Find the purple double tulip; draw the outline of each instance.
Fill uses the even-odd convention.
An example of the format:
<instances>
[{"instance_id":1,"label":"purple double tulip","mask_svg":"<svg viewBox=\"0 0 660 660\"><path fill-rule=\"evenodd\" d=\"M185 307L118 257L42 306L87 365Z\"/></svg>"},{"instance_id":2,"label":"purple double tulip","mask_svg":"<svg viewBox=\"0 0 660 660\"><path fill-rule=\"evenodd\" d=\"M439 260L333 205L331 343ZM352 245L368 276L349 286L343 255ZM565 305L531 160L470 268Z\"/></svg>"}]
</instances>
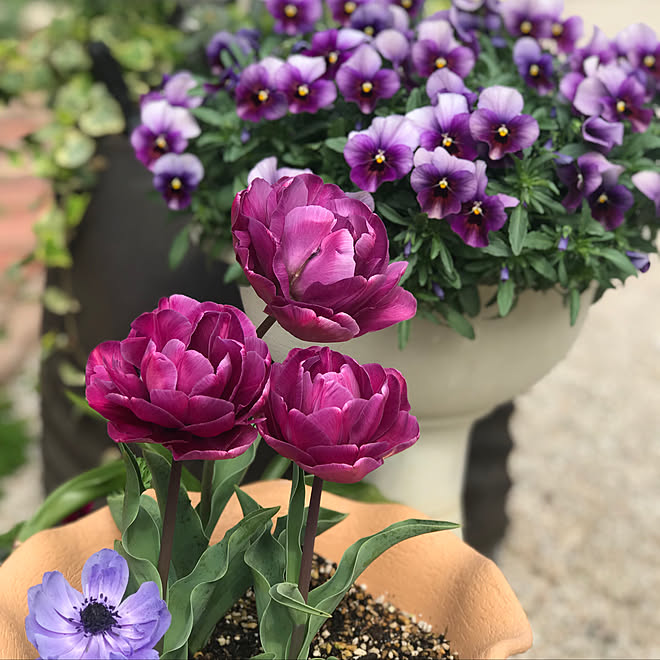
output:
<instances>
[{"instance_id":1,"label":"purple double tulip","mask_svg":"<svg viewBox=\"0 0 660 660\"><path fill-rule=\"evenodd\" d=\"M366 44L359 47L357 51L337 70L336 79L337 87L347 101L355 102L362 113L371 114L380 99L392 97L398 90L400 86L399 75L394 70L382 68L382 61L380 56L374 48Z\"/></svg>"},{"instance_id":2,"label":"purple double tulip","mask_svg":"<svg viewBox=\"0 0 660 660\"><path fill-rule=\"evenodd\" d=\"M369 128L363 131L351 133L344 149L344 157L350 168L350 178L361 190L374 193L383 182L401 179L411 170L413 163L413 151L419 144L419 131L411 121L400 115L390 115L386 117L375 117Z\"/></svg>"},{"instance_id":3,"label":"purple double tulip","mask_svg":"<svg viewBox=\"0 0 660 660\"><path fill-rule=\"evenodd\" d=\"M361 365L350 357L323 347L314 346L306 349L293 349L283 363L273 365L269 395L266 401L266 419L258 424L259 431L266 442L279 454L291 460L307 472L328 481L343 483L355 483L383 464L384 459L412 446L419 437L419 424L410 411L405 380L397 370L376 364Z\"/></svg>"},{"instance_id":4,"label":"purple double tulip","mask_svg":"<svg viewBox=\"0 0 660 660\"><path fill-rule=\"evenodd\" d=\"M95 348L89 357L86 369L86 395L90 406L108 420L108 433L115 442L147 442L161 444L172 452L174 459L225 459L240 455L252 444L257 434L252 422L259 413L266 394L271 361L267 345L257 337L255 327L243 312L229 305L197 301L181 294L160 299L157 309L134 319L128 337L121 341L106 341Z\"/></svg>"},{"instance_id":5,"label":"purple double tulip","mask_svg":"<svg viewBox=\"0 0 660 660\"><path fill-rule=\"evenodd\" d=\"M522 114L524 103L523 98L519 91L513 88L501 86L495 86L484 89L480 95L477 108L470 117L470 128L473 136L476 140L487 143L489 147L489 157L493 160L499 160L509 153L514 153L530 146L535 142L540 132L538 123L531 115Z\"/></svg>"},{"instance_id":6,"label":"purple double tulip","mask_svg":"<svg viewBox=\"0 0 660 660\"><path fill-rule=\"evenodd\" d=\"M292 178L280 179L274 186L262 179L255 179L247 189L237 194L232 209L232 232L236 256L255 292L266 303L265 312L276 319L287 331L303 341L322 342L342 341L390 326L415 315L416 303L414 296L397 285L407 266L406 262L389 263L387 232L381 219L362 202L348 196L337 186L324 183L319 176L303 174Z\"/></svg>"}]
</instances>

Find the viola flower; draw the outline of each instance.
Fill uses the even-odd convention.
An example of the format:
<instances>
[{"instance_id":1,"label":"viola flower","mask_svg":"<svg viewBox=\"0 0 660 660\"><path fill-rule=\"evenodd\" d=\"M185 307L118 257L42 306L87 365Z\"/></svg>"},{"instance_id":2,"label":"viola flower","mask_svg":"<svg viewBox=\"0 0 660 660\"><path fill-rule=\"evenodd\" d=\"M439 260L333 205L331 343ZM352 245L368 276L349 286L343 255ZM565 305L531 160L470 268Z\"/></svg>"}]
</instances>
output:
<instances>
[{"instance_id":1,"label":"viola flower","mask_svg":"<svg viewBox=\"0 0 660 660\"><path fill-rule=\"evenodd\" d=\"M602 185L602 174L614 166L602 154L591 152L578 157L577 161L557 165L557 173L560 179L568 187L568 193L561 202L568 212L575 212L582 203L582 201Z\"/></svg>"},{"instance_id":2,"label":"viola flower","mask_svg":"<svg viewBox=\"0 0 660 660\"><path fill-rule=\"evenodd\" d=\"M594 116L585 120L582 126L582 135L584 140L592 144L601 151L608 153L614 146L623 144L624 128L623 123L619 122L610 122L606 121L600 117Z\"/></svg>"},{"instance_id":3,"label":"viola flower","mask_svg":"<svg viewBox=\"0 0 660 660\"><path fill-rule=\"evenodd\" d=\"M276 76L277 71L283 66L284 62L276 57L266 57L258 63L249 65L242 71L234 92L236 103L236 110L239 117L248 121L257 122L263 119L274 120L284 116L288 109L286 95L277 89Z\"/></svg>"},{"instance_id":4,"label":"viola flower","mask_svg":"<svg viewBox=\"0 0 660 660\"><path fill-rule=\"evenodd\" d=\"M442 219L448 215L460 212L463 203L474 196L476 192L475 165L470 161L453 157L441 147L437 147L433 152L421 148L416 151L414 157L414 168L411 174L411 186L417 193L417 200L422 210L431 218Z\"/></svg>"},{"instance_id":5,"label":"viola flower","mask_svg":"<svg viewBox=\"0 0 660 660\"><path fill-rule=\"evenodd\" d=\"M586 46L574 50L569 59L570 66L573 71L582 71L587 61L592 61L598 64L607 64L614 61L617 56L617 50L615 45L605 34L600 28L594 26L592 37L590 41Z\"/></svg>"},{"instance_id":6,"label":"viola flower","mask_svg":"<svg viewBox=\"0 0 660 660\"><path fill-rule=\"evenodd\" d=\"M445 292L443 288L436 282L433 282L432 286L432 290L438 299L443 300L445 299Z\"/></svg>"},{"instance_id":7,"label":"viola flower","mask_svg":"<svg viewBox=\"0 0 660 660\"><path fill-rule=\"evenodd\" d=\"M500 280L503 281L508 281L510 278L510 273L508 267L505 265L501 267L500 272Z\"/></svg>"},{"instance_id":8,"label":"viola flower","mask_svg":"<svg viewBox=\"0 0 660 660\"><path fill-rule=\"evenodd\" d=\"M158 659L159 655L154 647L170 626L171 616L156 583L152 581L142 583L135 593L122 600L129 580L129 570L126 560L114 550L104 549L91 556L81 570L82 593L71 587L60 571L44 572L42 583L28 589L28 614L25 624L27 638L43 658L77 658Z\"/></svg>"},{"instance_id":9,"label":"viola flower","mask_svg":"<svg viewBox=\"0 0 660 660\"><path fill-rule=\"evenodd\" d=\"M475 63L475 55L471 49L460 45L455 38L450 24L443 20L425 20L418 27L418 39L412 46L411 57L416 72L421 76L425 77L429 76L435 71L446 68L455 73L461 78L465 78L473 68Z\"/></svg>"},{"instance_id":10,"label":"viola flower","mask_svg":"<svg viewBox=\"0 0 660 660\"><path fill-rule=\"evenodd\" d=\"M563 0L508 0L501 5L501 16L508 31L513 37L528 36L538 39L552 37L552 25L560 20L560 16L563 9Z\"/></svg>"},{"instance_id":11,"label":"viola flower","mask_svg":"<svg viewBox=\"0 0 660 660\"><path fill-rule=\"evenodd\" d=\"M626 254L636 269L643 273L647 272L651 266L649 256L650 255L636 251L626 251Z\"/></svg>"},{"instance_id":12,"label":"viola flower","mask_svg":"<svg viewBox=\"0 0 660 660\"><path fill-rule=\"evenodd\" d=\"M614 166L602 173L602 183L588 198L592 216L608 230L612 230L621 225L625 218L625 212L632 207L634 201L633 194L623 185L618 183L618 178L623 168L619 166Z\"/></svg>"},{"instance_id":13,"label":"viola flower","mask_svg":"<svg viewBox=\"0 0 660 660\"><path fill-rule=\"evenodd\" d=\"M624 54L635 68L643 72L657 83L660 82L660 45L655 32L652 28L644 24L637 23L627 27L616 36L616 44L620 53Z\"/></svg>"},{"instance_id":14,"label":"viola flower","mask_svg":"<svg viewBox=\"0 0 660 660\"><path fill-rule=\"evenodd\" d=\"M551 34L560 52L569 54L574 52L576 44L582 36L584 31L583 20L580 16L572 16L565 20L558 19L552 22L551 27Z\"/></svg>"},{"instance_id":15,"label":"viola flower","mask_svg":"<svg viewBox=\"0 0 660 660\"><path fill-rule=\"evenodd\" d=\"M163 78L163 85L162 90L149 92L141 97L140 104L142 106L149 102L157 100L165 100L172 106L177 106L187 108L192 108L200 106L204 100L201 95L197 95L193 96L188 93L199 85L190 72L186 71L180 71L170 76L166 74Z\"/></svg>"},{"instance_id":16,"label":"viola flower","mask_svg":"<svg viewBox=\"0 0 660 660\"><path fill-rule=\"evenodd\" d=\"M375 364L361 365L352 358L324 347L315 346L307 349L294 348L282 364L273 364L270 395L267 400L267 418L259 424L259 430L266 443L281 455L290 459L307 472L326 480L339 483L355 483L380 466L385 459L413 445L419 437L419 424L410 411L405 380L398 370Z\"/></svg>"},{"instance_id":17,"label":"viola flower","mask_svg":"<svg viewBox=\"0 0 660 660\"><path fill-rule=\"evenodd\" d=\"M90 406L108 420L108 434L116 442L148 442L162 445L171 451L174 459L228 459L242 454L255 441L257 433L252 421L259 415L266 392L271 360L267 345L257 337L255 327L243 312L229 305L197 301L182 294L161 299L155 311L143 314L133 321L129 335L123 341L104 341L91 352L86 368L86 396Z\"/></svg>"},{"instance_id":18,"label":"viola flower","mask_svg":"<svg viewBox=\"0 0 660 660\"><path fill-rule=\"evenodd\" d=\"M325 72L325 62L323 57L309 57L302 55L291 55L275 75L278 90L286 94L289 111L294 114L305 112L315 113L321 108L330 105L335 101L337 93L335 85L332 81L322 79Z\"/></svg>"},{"instance_id":19,"label":"viola flower","mask_svg":"<svg viewBox=\"0 0 660 660\"><path fill-rule=\"evenodd\" d=\"M303 169L285 167L277 168L277 157L273 156L262 159L256 164L248 174L247 181L249 185L254 179L259 178L266 180L268 183L273 184L283 177L292 177L304 173L311 173L311 170L307 168Z\"/></svg>"},{"instance_id":20,"label":"viola flower","mask_svg":"<svg viewBox=\"0 0 660 660\"><path fill-rule=\"evenodd\" d=\"M199 126L194 118L186 108L170 106L165 100L157 100L145 104L141 109L141 124L134 129L131 134L131 143L139 160L152 171L159 157L169 153L182 153L188 147L188 140L198 136L201 132Z\"/></svg>"},{"instance_id":21,"label":"viola flower","mask_svg":"<svg viewBox=\"0 0 660 660\"><path fill-rule=\"evenodd\" d=\"M382 69L382 61L375 49L368 45L361 45L347 62L340 67L336 75L337 87L347 101L355 102L363 114L370 114L374 109L379 99L392 97L400 87L399 77L396 72L390 69Z\"/></svg>"},{"instance_id":22,"label":"viola flower","mask_svg":"<svg viewBox=\"0 0 660 660\"><path fill-rule=\"evenodd\" d=\"M500 229L507 221L506 208L518 206L519 200L513 197L502 194L490 195L486 194L487 179L486 174L486 164L482 161L476 161L475 166L476 191L473 198L463 203L459 212L446 218L452 230L461 237L466 244L475 247L485 247L489 244L488 233Z\"/></svg>"},{"instance_id":23,"label":"viola flower","mask_svg":"<svg viewBox=\"0 0 660 660\"><path fill-rule=\"evenodd\" d=\"M396 21L396 14L395 10L401 8L391 5L378 2L360 3L350 17L350 27L361 31L370 37L374 37L384 30L392 28L407 29L407 15L405 11L401 10L406 18L406 23L402 28L400 20Z\"/></svg>"},{"instance_id":24,"label":"viola flower","mask_svg":"<svg viewBox=\"0 0 660 660\"><path fill-rule=\"evenodd\" d=\"M351 17L358 7L369 0L326 0L327 4L330 9L333 20L345 27L350 26Z\"/></svg>"},{"instance_id":25,"label":"viola flower","mask_svg":"<svg viewBox=\"0 0 660 660\"><path fill-rule=\"evenodd\" d=\"M437 147L442 147L453 156L470 160L474 160L477 155L476 144L470 131L468 106L464 96L450 93L444 93L438 95L438 102L436 106L427 106L410 111L405 116L416 125L420 131L420 146L432 152Z\"/></svg>"},{"instance_id":26,"label":"viola flower","mask_svg":"<svg viewBox=\"0 0 660 660\"><path fill-rule=\"evenodd\" d=\"M338 29L331 29L318 32L313 35L310 47L302 52L302 54L311 57L323 56L326 63L326 71L322 78L333 80L339 67L350 58L356 48L367 41L368 37L361 31L349 28Z\"/></svg>"},{"instance_id":27,"label":"viola flower","mask_svg":"<svg viewBox=\"0 0 660 660\"><path fill-rule=\"evenodd\" d=\"M392 4L402 7L407 13L411 17L415 17L420 14L424 6L425 0L392 0Z\"/></svg>"},{"instance_id":28,"label":"viola flower","mask_svg":"<svg viewBox=\"0 0 660 660\"><path fill-rule=\"evenodd\" d=\"M188 207L191 201L191 194L198 186L204 175L204 169L198 158L192 154L166 154L157 161L152 170L154 175L153 182L154 186L162 195L171 210L181 210Z\"/></svg>"},{"instance_id":29,"label":"viola flower","mask_svg":"<svg viewBox=\"0 0 660 660\"><path fill-rule=\"evenodd\" d=\"M275 32L282 33L292 36L312 31L316 22L322 17L322 7L321 0L265 0L266 8L275 20L274 28Z\"/></svg>"},{"instance_id":30,"label":"viola flower","mask_svg":"<svg viewBox=\"0 0 660 660\"><path fill-rule=\"evenodd\" d=\"M534 38L529 37L525 37L518 40L514 46L513 55L513 59L521 76L530 87L534 88L542 95L546 95L554 89L552 56L547 53L543 53L538 43Z\"/></svg>"},{"instance_id":31,"label":"viola flower","mask_svg":"<svg viewBox=\"0 0 660 660\"><path fill-rule=\"evenodd\" d=\"M413 150L419 145L419 136L415 125L403 116L397 115L390 115L386 117L375 117L368 130L350 133L344 151L345 160L351 168L350 179L361 189L373 193L383 182L401 179L411 170L413 163Z\"/></svg>"},{"instance_id":32,"label":"viola flower","mask_svg":"<svg viewBox=\"0 0 660 660\"><path fill-rule=\"evenodd\" d=\"M234 65L238 66L238 61L233 51L237 50L246 55L253 51L257 51L259 43L257 31L246 29L241 29L234 33L223 31L217 32L211 39L205 49L207 62L212 73L221 78L225 76L231 66L228 66L227 61Z\"/></svg>"},{"instance_id":33,"label":"viola flower","mask_svg":"<svg viewBox=\"0 0 660 660\"><path fill-rule=\"evenodd\" d=\"M337 186L323 183L319 176L304 174L288 179L282 179L273 185L256 178L247 189L237 194L232 209L232 232L236 256L255 292L266 303L265 312L276 319L282 327L299 339L314 342L342 341L390 326L415 315L416 303L414 296L398 285L408 263L404 262L389 263L387 231L381 219L360 201L349 197Z\"/></svg>"},{"instance_id":34,"label":"viola flower","mask_svg":"<svg viewBox=\"0 0 660 660\"><path fill-rule=\"evenodd\" d=\"M653 111L649 108L642 107L646 99L646 91L643 84L632 74L628 74L620 67L614 64L598 67L596 75L587 77L578 87L573 102L574 107L585 116L600 116L607 121L612 122L622 121L626 119L630 121L634 132L644 132L648 127L653 116Z\"/></svg>"},{"instance_id":35,"label":"viola flower","mask_svg":"<svg viewBox=\"0 0 660 660\"><path fill-rule=\"evenodd\" d=\"M489 157L493 160L498 160L508 153L514 153L530 146L535 142L539 135L539 127L537 121L529 115L521 114L524 103L522 95L516 89L502 86L495 86L487 88L481 92L478 103L478 108L470 117L470 127L473 137L477 140L487 143L489 147Z\"/></svg>"},{"instance_id":36,"label":"viola flower","mask_svg":"<svg viewBox=\"0 0 660 660\"><path fill-rule=\"evenodd\" d=\"M466 87L462 78L447 68L436 70L436 71L430 75L426 83L426 92L431 101L432 105L436 105L438 102L439 95L447 92L459 94L464 96L468 104L468 108L472 108L477 100L478 95L470 90Z\"/></svg>"},{"instance_id":37,"label":"viola flower","mask_svg":"<svg viewBox=\"0 0 660 660\"><path fill-rule=\"evenodd\" d=\"M396 67L400 66L407 58L410 52L410 43L406 35L396 29L391 28L381 31L373 40L373 44L381 55L391 62Z\"/></svg>"},{"instance_id":38,"label":"viola flower","mask_svg":"<svg viewBox=\"0 0 660 660\"><path fill-rule=\"evenodd\" d=\"M563 235L565 236L561 236L558 242L557 246L557 250L561 252L567 251L566 250L568 246L569 240L569 239L567 235Z\"/></svg>"},{"instance_id":39,"label":"viola flower","mask_svg":"<svg viewBox=\"0 0 660 660\"><path fill-rule=\"evenodd\" d=\"M652 201L655 206L656 217L660 217L660 173L652 171L640 171L632 176L632 181L636 188Z\"/></svg>"}]
</instances>

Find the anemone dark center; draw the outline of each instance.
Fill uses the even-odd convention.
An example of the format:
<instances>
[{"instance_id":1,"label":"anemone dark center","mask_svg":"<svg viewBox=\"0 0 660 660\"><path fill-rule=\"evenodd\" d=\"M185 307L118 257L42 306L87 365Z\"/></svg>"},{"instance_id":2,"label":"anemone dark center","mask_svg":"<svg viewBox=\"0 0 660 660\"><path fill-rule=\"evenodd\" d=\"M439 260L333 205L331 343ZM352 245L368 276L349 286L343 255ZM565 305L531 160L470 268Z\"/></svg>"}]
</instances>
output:
<instances>
[{"instance_id":1,"label":"anemone dark center","mask_svg":"<svg viewBox=\"0 0 660 660\"><path fill-rule=\"evenodd\" d=\"M528 20L523 20L520 25L520 29L521 33L526 34L530 34L533 28L532 23Z\"/></svg>"},{"instance_id":2,"label":"anemone dark center","mask_svg":"<svg viewBox=\"0 0 660 660\"><path fill-rule=\"evenodd\" d=\"M295 5L291 4L287 4L284 8L284 13L287 18L293 18L297 15L298 11L298 9Z\"/></svg>"},{"instance_id":3,"label":"anemone dark center","mask_svg":"<svg viewBox=\"0 0 660 660\"><path fill-rule=\"evenodd\" d=\"M447 66L447 59L441 56L437 58L436 58L434 62L434 64L437 69L441 69Z\"/></svg>"},{"instance_id":4,"label":"anemone dark center","mask_svg":"<svg viewBox=\"0 0 660 660\"><path fill-rule=\"evenodd\" d=\"M558 37L562 35L564 29L562 24L558 23L553 23L551 30L554 37Z\"/></svg>"},{"instance_id":5,"label":"anemone dark center","mask_svg":"<svg viewBox=\"0 0 660 660\"><path fill-rule=\"evenodd\" d=\"M529 72L532 77L535 77L539 76L540 72L540 67L536 64L531 64L529 68Z\"/></svg>"},{"instance_id":6,"label":"anemone dark center","mask_svg":"<svg viewBox=\"0 0 660 660\"><path fill-rule=\"evenodd\" d=\"M647 54L643 59L643 61L644 65L648 68L652 68L656 65L656 60L655 56L651 54Z\"/></svg>"},{"instance_id":7,"label":"anemone dark center","mask_svg":"<svg viewBox=\"0 0 660 660\"><path fill-rule=\"evenodd\" d=\"M344 4L344 12L349 15L353 13L357 7L356 3L351 0L350 0Z\"/></svg>"},{"instance_id":8,"label":"anemone dark center","mask_svg":"<svg viewBox=\"0 0 660 660\"><path fill-rule=\"evenodd\" d=\"M369 96L373 91L373 87L374 89L373 83L369 81L366 81L361 84L361 94Z\"/></svg>"},{"instance_id":9,"label":"anemone dark center","mask_svg":"<svg viewBox=\"0 0 660 660\"><path fill-rule=\"evenodd\" d=\"M94 635L101 634L111 629L117 622L114 609L98 601L93 601L85 606L80 613L81 621L84 633L88 635Z\"/></svg>"},{"instance_id":10,"label":"anemone dark center","mask_svg":"<svg viewBox=\"0 0 660 660\"><path fill-rule=\"evenodd\" d=\"M298 85L298 86L296 90L296 94L301 98L304 98L308 96L310 92L308 85L304 84Z\"/></svg>"}]
</instances>

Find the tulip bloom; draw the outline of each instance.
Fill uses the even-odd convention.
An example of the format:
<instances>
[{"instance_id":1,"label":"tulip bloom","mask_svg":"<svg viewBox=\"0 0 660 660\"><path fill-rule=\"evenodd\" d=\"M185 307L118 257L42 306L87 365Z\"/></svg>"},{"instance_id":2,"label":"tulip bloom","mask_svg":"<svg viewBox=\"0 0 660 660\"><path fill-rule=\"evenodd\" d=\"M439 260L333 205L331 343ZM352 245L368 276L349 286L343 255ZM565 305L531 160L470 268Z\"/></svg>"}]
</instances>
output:
<instances>
[{"instance_id":1,"label":"tulip bloom","mask_svg":"<svg viewBox=\"0 0 660 660\"><path fill-rule=\"evenodd\" d=\"M292 460L305 471L325 480L341 483L356 483L382 464L384 459L413 445L419 437L419 424L410 411L405 380L397 370L376 364L360 365L350 357L323 347L314 346L306 349L293 349L283 363L273 365L270 392L266 402L266 419L257 425L262 437L276 452Z\"/></svg>"},{"instance_id":2,"label":"tulip bloom","mask_svg":"<svg viewBox=\"0 0 660 660\"><path fill-rule=\"evenodd\" d=\"M304 174L292 178L282 179L273 185L256 178L247 189L237 194L232 209L232 233L237 259L258 296L266 303L265 312L273 317L288 331L299 339L315 342L343 341L389 326L416 315L415 297L398 285L408 263L404 262L389 263L387 232L381 219L359 200L349 197L335 185L324 184L318 175Z\"/></svg>"},{"instance_id":3,"label":"tulip bloom","mask_svg":"<svg viewBox=\"0 0 660 660\"><path fill-rule=\"evenodd\" d=\"M201 303L182 294L160 299L157 309L134 320L128 337L122 341L105 341L91 352L86 369L86 395L90 406L108 420L108 435L117 442L148 442L161 444L172 452L174 459L226 459L242 454L256 438L257 433L252 423L254 416L259 414L266 393L271 360L267 345L257 337L254 326L243 312L231 306L208 302Z\"/></svg>"}]
</instances>

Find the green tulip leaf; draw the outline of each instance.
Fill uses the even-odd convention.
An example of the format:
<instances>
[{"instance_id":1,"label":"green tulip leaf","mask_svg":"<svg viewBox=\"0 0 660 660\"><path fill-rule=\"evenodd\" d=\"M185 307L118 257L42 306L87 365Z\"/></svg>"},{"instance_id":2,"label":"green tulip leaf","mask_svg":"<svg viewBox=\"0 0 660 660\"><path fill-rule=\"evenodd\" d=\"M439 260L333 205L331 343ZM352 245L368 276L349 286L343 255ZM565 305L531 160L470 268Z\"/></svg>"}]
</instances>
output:
<instances>
[{"instance_id":1,"label":"green tulip leaf","mask_svg":"<svg viewBox=\"0 0 660 660\"><path fill-rule=\"evenodd\" d=\"M331 510L321 507L319 511L319 516L317 528L317 536L330 529L346 518L348 514ZM281 541L281 535L285 533L288 521L288 516L284 516L278 517L274 534L275 538ZM303 518L303 529L306 527L308 512L308 507L305 507Z\"/></svg>"},{"instance_id":2,"label":"green tulip leaf","mask_svg":"<svg viewBox=\"0 0 660 660\"><path fill-rule=\"evenodd\" d=\"M287 557L286 564L286 582L296 582L299 576L302 554L303 521L305 505L305 488L304 471L294 463L293 468L291 491L287 519L285 547Z\"/></svg>"},{"instance_id":3,"label":"green tulip leaf","mask_svg":"<svg viewBox=\"0 0 660 660\"><path fill-rule=\"evenodd\" d=\"M309 605L305 602L297 584L288 582L282 582L272 586L270 590L269 594L274 601L296 612L306 615L330 618L331 614L320 610Z\"/></svg>"},{"instance_id":4,"label":"green tulip leaf","mask_svg":"<svg viewBox=\"0 0 660 660\"><path fill-rule=\"evenodd\" d=\"M89 137L77 129L71 128L66 132L62 141L56 148L53 156L57 165L66 169L75 169L82 166L91 158L95 151L96 146L94 140Z\"/></svg>"}]
</instances>

